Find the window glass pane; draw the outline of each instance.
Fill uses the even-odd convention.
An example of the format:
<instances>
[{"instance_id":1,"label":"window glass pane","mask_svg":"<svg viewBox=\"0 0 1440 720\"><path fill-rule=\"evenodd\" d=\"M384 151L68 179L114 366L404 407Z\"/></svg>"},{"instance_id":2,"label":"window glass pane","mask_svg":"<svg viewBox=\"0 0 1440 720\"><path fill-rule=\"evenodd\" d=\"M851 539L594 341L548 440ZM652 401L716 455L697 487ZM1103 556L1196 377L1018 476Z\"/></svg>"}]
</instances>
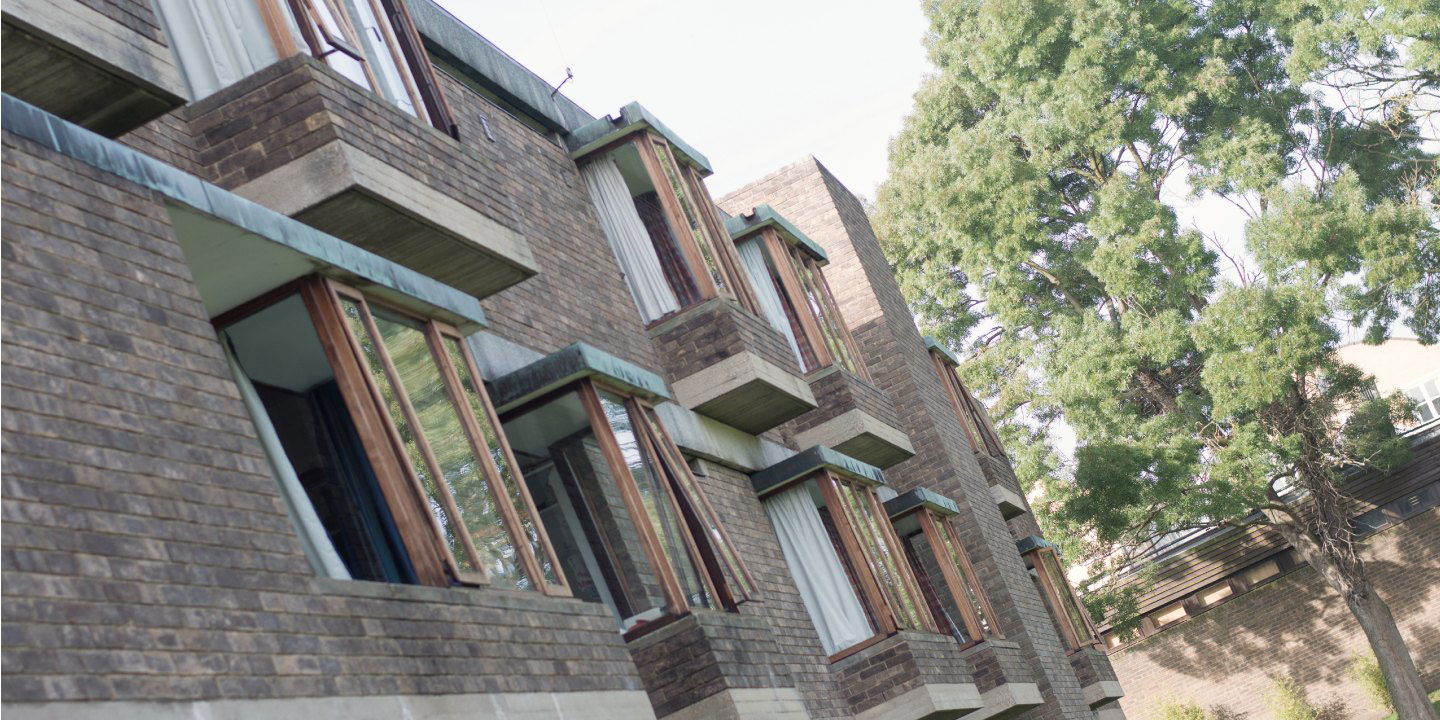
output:
<instances>
[{"instance_id":1,"label":"window glass pane","mask_svg":"<svg viewBox=\"0 0 1440 720\"><path fill-rule=\"evenodd\" d=\"M476 457L458 411L448 392L423 330L413 319L375 309L372 313L377 328L433 455L461 516L454 525L467 530L480 556L474 563L486 572L492 586L521 589L533 587L521 566L480 460Z\"/></svg>"},{"instance_id":2,"label":"window glass pane","mask_svg":"<svg viewBox=\"0 0 1440 720\"><path fill-rule=\"evenodd\" d=\"M473 415L481 432L488 452L498 471L509 500L516 513L530 551L534 555L546 581L553 584L559 584L554 565L545 549L540 531L525 502L516 473L507 457L499 434L490 419L462 351L459 339L446 336L445 344L450 363L455 369Z\"/></svg>"},{"instance_id":3,"label":"window glass pane","mask_svg":"<svg viewBox=\"0 0 1440 720\"><path fill-rule=\"evenodd\" d=\"M983 634L988 636L994 633L986 610L986 606L981 597L979 587L973 574L970 564L964 554L963 548L953 534L947 521L936 517L934 524L945 546L945 551L956 568L967 596L966 600L973 610Z\"/></svg>"},{"instance_id":4,"label":"window glass pane","mask_svg":"<svg viewBox=\"0 0 1440 720\"><path fill-rule=\"evenodd\" d=\"M571 392L520 414L506 417L502 427L520 466L519 471L540 515L572 592L583 600L603 603L611 608L621 629L626 630L661 616L665 601L656 576L592 426L578 394Z\"/></svg>"},{"instance_id":5,"label":"window glass pane","mask_svg":"<svg viewBox=\"0 0 1440 720\"><path fill-rule=\"evenodd\" d=\"M940 564L945 561L942 555L936 553L923 532L917 531L906 536L902 541L922 595L943 632L951 634L963 644L969 644L972 640L966 630L966 625L962 611L946 583Z\"/></svg>"},{"instance_id":6,"label":"window glass pane","mask_svg":"<svg viewBox=\"0 0 1440 720\"><path fill-rule=\"evenodd\" d=\"M819 268L798 249L788 245L792 266L802 286L806 302L816 319L823 341L835 362L856 375L860 375L857 359L852 356L844 340L843 331L837 324L840 320L838 312L829 305L829 299L821 285L824 281Z\"/></svg>"},{"instance_id":7,"label":"window glass pane","mask_svg":"<svg viewBox=\"0 0 1440 720\"><path fill-rule=\"evenodd\" d=\"M896 556L900 549L891 547L877 517L863 495L869 490L855 489L842 481L837 481L836 485L839 496L859 540L863 552L874 571L877 581L888 598L901 626L916 628L924 628L926 624L919 606L919 599L914 597L900 564L905 561Z\"/></svg>"},{"instance_id":8,"label":"window glass pane","mask_svg":"<svg viewBox=\"0 0 1440 720\"><path fill-rule=\"evenodd\" d=\"M311 24L318 36L322 47L328 50L339 44L351 50L360 50L349 46L350 38L347 31L350 26L349 19L332 4L333 0L314 0L310 5L315 9ZM345 77L362 86L372 90L362 62L342 51L336 51L325 54L323 60Z\"/></svg>"},{"instance_id":9,"label":"window glass pane","mask_svg":"<svg viewBox=\"0 0 1440 720\"><path fill-rule=\"evenodd\" d=\"M369 0L345 0L347 8L355 20L354 25L364 47L365 54L381 86L377 92L406 113L419 117L406 84L408 68L397 66L392 48L389 24L382 26Z\"/></svg>"},{"instance_id":10,"label":"window glass pane","mask_svg":"<svg viewBox=\"0 0 1440 720\"><path fill-rule=\"evenodd\" d=\"M712 607L712 601L700 575L699 567L689 552L681 524L674 511L662 479L655 471L653 458L648 457L635 431L633 421L622 399L609 393L599 392L600 402L608 423L639 491L640 497L663 552L674 570L681 589L692 606Z\"/></svg>"},{"instance_id":11,"label":"window glass pane","mask_svg":"<svg viewBox=\"0 0 1440 720\"><path fill-rule=\"evenodd\" d=\"M691 473L678 448L671 444L653 409L646 408L644 412L652 443L665 457L666 463L675 469L675 480L679 487L681 498L688 510L705 529L707 537L696 539L697 543L705 541L718 557L725 580L737 602L754 594L754 588L749 577L744 571L739 555L729 542L716 517L706 503L697 480Z\"/></svg>"},{"instance_id":12,"label":"window glass pane","mask_svg":"<svg viewBox=\"0 0 1440 720\"><path fill-rule=\"evenodd\" d=\"M342 297L341 302L346 321L351 331L359 342L364 358L366 369L378 388L387 411L403 442L410 465L419 478L425 493L427 503L441 528L451 552L459 563L465 564L467 556L465 550L455 533L451 520L422 456L415 435L399 405L399 400L378 355L376 346L362 318L359 306L352 300Z\"/></svg>"},{"instance_id":13,"label":"window glass pane","mask_svg":"<svg viewBox=\"0 0 1440 720\"><path fill-rule=\"evenodd\" d=\"M727 287L709 230L699 214L702 210L691 195L688 188L680 175L680 171L667 143L657 137L652 137L662 170L679 201L685 222L690 229L709 273L717 289Z\"/></svg>"},{"instance_id":14,"label":"window glass pane","mask_svg":"<svg viewBox=\"0 0 1440 720\"><path fill-rule=\"evenodd\" d=\"M1084 644L1092 639L1085 618L1083 609L1078 606L1073 595L1069 589L1069 585L1054 556L1042 551L1039 555L1041 571L1045 573L1058 597L1052 598L1065 616L1064 621L1069 623L1076 637Z\"/></svg>"}]
</instances>

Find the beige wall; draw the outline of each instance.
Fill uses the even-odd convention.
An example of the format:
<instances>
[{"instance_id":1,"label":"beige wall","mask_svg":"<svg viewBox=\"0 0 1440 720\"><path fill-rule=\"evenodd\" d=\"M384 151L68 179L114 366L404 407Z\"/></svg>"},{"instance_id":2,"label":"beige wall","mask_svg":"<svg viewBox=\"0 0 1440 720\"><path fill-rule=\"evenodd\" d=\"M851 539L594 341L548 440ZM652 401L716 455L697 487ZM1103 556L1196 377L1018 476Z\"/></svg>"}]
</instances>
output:
<instances>
[{"instance_id":1,"label":"beige wall","mask_svg":"<svg viewBox=\"0 0 1440 720\"><path fill-rule=\"evenodd\" d=\"M1424 346L1414 339L1392 339L1379 345L1349 344L1339 348L1338 353L1341 359L1362 369L1376 378L1378 390L1383 394L1412 387L1417 381L1440 371L1440 344Z\"/></svg>"}]
</instances>

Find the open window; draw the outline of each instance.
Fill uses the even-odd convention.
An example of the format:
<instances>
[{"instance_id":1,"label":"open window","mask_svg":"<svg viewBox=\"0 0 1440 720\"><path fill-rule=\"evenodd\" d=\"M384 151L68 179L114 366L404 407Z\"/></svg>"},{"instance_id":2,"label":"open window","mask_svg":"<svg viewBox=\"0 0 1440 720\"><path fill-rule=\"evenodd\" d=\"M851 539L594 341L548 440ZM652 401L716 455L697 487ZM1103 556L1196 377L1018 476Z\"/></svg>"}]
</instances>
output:
<instances>
[{"instance_id":1,"label":"open window","mask_svg":"<svg viewBox=\"0 0 1440 720\"><path fill-rule=\"evenodd\" d=\"M1036 584L1069 651L1074 651L1087 648L1098 648L1102 647L1090 616L1066 578L1057 553L1051 544L1034 535L1017 542L1030 573Z\"/></svg>"},{"instance_id":2,"label":"open window","mask_svg":"<svg viewBox=\"0 0 1440 720\"><path fill-rule=\"evenodd\" d=\"M428 122L454 137L455 125L403 0L157 0L157 6L180 65L195 98L202 98L274 62L302 52L321 60L345 77L371 91L403 111Z\"/></svg>"},{"instance_id":3,"label":"open window","mask_svg":"<svg viewBox=\"0 0 1440 720\"><path fill-rule=\"evenodd\" d=\"M329 538L353 578L435 585L468 584L569 595L566 580L467 347L456 329L373 301L352 289L314 275L276 290L215 318L241 370L257 390L281 444Z\"/></svg>"},{"instance_id":4,"label":"open window","mask_svg":"<svg viewBox=\"0 0 1440 720\"><path fill-rule=\"evenodd\" d=\"M647 324L716 296L732 298L751 313L758 313L754 295L746 281L722 221L691 155L666 136L637 104L625 107L619 120L602 119L572 134L577 137L602 136L573 154L599 214L602 228L616 253L626 281Z\"/></svg>"},{"instance_id":5,"label":"open window","mask_svg":"<svg viewBox=\"0 0 1440 720\"><path fill-rule=\"evenodd\" d=\"M790 343L802 371L809 373L833 365L843 367L855 376L869 380L869 375L854 340L845 324L822 270L828 259L822 249L767 206L759 206L750 213L727 221L727 226L767 319Z\"/></svg>"},{"instance_id":6,"label":"open window","mask_svg":"<svg viewBox=\"0 0 1440 720\"><path fill-rule=\"evenodd\" d=\"M644 398L586 377L504 411L504 425L539 513L552 535L564 573L577 597L608 606L628 636L640 635L695 607L730 610L755 595L753 580L676 445Z\"/></svg>"},{"instance_id":7,"label":"open window","mask_svg":"<svg viewBox=\"0 0 1440 720\"><path fill-rule=\"evenodd\" d=\"M974 452L987 454L992 457L1006 457L995 429L983 407L969 391L957 374L958 360L934 340L927 337L925 341L928 347L932 362L938 374L970 444Z\"/></svg>"},{"instance_id":8,"label":"open window","mask_svg":"<svg viewBox=\"0 0 1440 720\"><path fill-rule=\"evenodd\" d=\"M994 614L958 534L952 523L958 508L948 499L919 487L884 503L903 545L908 562L916 577L926 603L940 628L955 637L963 648L987 639L1003 637L994 623Z\"/></svg>"},{"instance_id":9,"label":"open window","mask_svg":"<svg viewBox=\"0 0 1440 720\"><path fill-rule=\"evenodd\" d=\"M831 661L848 656L904 628L939 632L904 553L903 547L873 491L879 472L824 448L814 448L752 476L808 612Z\"/></svg>"}]
</instances>

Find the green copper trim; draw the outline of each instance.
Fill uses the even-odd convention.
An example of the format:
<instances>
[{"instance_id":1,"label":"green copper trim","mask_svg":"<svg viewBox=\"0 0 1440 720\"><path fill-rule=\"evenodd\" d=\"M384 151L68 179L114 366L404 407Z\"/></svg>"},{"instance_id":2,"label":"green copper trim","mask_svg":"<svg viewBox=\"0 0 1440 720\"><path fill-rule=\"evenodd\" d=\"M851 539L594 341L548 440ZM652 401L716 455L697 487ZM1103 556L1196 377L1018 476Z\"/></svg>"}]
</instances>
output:
<instances>
[{"instance_id":1,"label":"green copper trim","mask_svg":"<svg viewBox=\"0 0 1440 720\"><path fill-rule=\"evenodd\" d=\"M873 486L886 484L882 471L878 468L850 457L827 447L817 445L750 475L752 486L758 496L762 497L782 489L797 481L801 480L823 468L845 477Z\"/></svg>"},{"instance_id":2,"label":"green copper trim","mask_svg":"<svg viewBox=\"0 0 1440 720\"><path fill-rule=\"evenodd\" d=\"M596 378L623 391L651 401L669 400L670 396L661 376L584 343L575 343L494 380L491 395L498 412L509 410L533 399L587 377Z\"/></svg>"},{"instance_id":3,"label":"green copper trim","mask_svg":"<svg viewBox=\"0 0 1440 720\"><path fill-rule=\"evenodd\" d=\"M679 137L638 102L633 102L620 109L619 117L607 116L572 130L566 139L571 158L578 159L627 135L649 129L654 130L670 144L681 160L698 170L702 178L714 173L708 159Z\"/></svg>"},{"instance_id":4,"label":"green copper trim","mask_svg":"<svg viewBox=\"0 0 1440 720\"><path fill-rule=\"evenodd\" d=\"M4 130L91 166L157 192L174 201L313 259L317 265L333 267L446 312L447 319L458 318L462 329L471 330L487 325L479 299L242 197L118 143L66 121L5 93L0 105L0 121Z\"/></svg>"},{"instance_id":5,"label":"green copper trim","mask_svg":"<svg viewBox=\"0 0 1440 720\"><path fill-rule=\"evenodd\" d=\"M804 250L817 259L822 265L828 263L828 256L822 248L766 203L753 208L749 214L743 213L736 216L726 218L725 225L733 240L737 241L766 227L774 227L784 239Z\"/></svg>"},{"instance_id":6,"label":"green copper trim","mask_svg":"<svg viewBox=\"0 0 1440 720\"><path fill-rule=\"evenodd\" d=\"M1022 555L1043 548L1054 548L1054 545L1037 535L1031 535L1016 541L1017 550Z\"/></svg>"},{"instance_id":7,"label":"green copper trim","mask_svg":"<svg viewBox=\"0 0 1440 720\"><path fill-rule=\"evenodd\" d=\"M955 515L959 513L959 508L952 500L922 487L917 487L884 503L884 509L889 517L894 518L922 507L928 508L942 515Z\"/></svg>"},{"instance_id":8,"label":"green copper trim","mask_svg":"<svg viewBox=\"0 0 1440 720\"><path fill-rule=\"evenodd\" d=\"M926 349L938 351L948 362L951 366L958 367L961 363L957 356L945 346L931 336L924 336L923 338Z\"/></svg>"}]
</instances>

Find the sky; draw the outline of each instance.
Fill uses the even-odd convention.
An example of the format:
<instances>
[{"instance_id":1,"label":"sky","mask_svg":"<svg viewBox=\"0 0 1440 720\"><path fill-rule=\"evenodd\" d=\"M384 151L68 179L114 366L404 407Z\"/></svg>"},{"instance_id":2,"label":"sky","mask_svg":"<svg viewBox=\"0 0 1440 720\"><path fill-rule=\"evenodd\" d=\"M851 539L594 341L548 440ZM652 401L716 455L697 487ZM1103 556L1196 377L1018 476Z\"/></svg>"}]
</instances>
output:
<instances>
[{"instance_id":1,"label":"sky","mask_svg":"<svg viewBox=\"0 0 1440 720\"><path fill-rule=\"evenodd\" d=\"M706 182L717 197L812 153L854 191L870 199L885 176L888 140L898 133L921 81L930 69L921 41L927 26L918 0L728 0L724 2L640 0L525 0L521 2L480 2L476 0L438 0L442 6L554 86L565 79L567 66L575 75L561 91L594 115L615 114L623 104L638 100L687 142L709 158L716 174Z\"/></svg>"}]
</instances>

